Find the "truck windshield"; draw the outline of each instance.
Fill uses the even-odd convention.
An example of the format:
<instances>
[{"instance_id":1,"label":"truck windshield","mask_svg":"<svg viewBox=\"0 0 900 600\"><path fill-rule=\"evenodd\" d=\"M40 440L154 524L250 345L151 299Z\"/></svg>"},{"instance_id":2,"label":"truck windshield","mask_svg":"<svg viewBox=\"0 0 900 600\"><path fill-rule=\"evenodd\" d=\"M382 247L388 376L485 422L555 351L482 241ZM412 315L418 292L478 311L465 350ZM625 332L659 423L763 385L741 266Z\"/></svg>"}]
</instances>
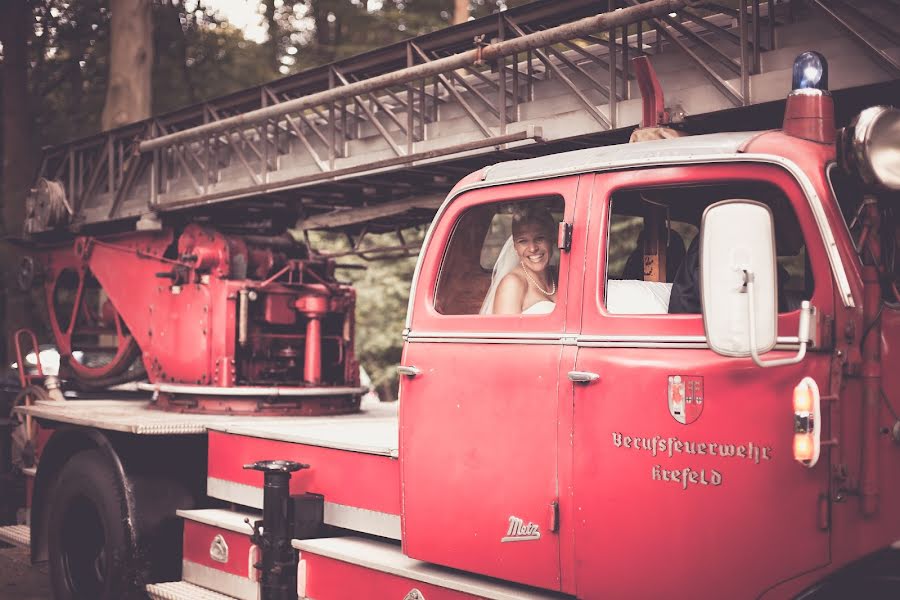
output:
<instances>
[{"instance_id":1,"label":"truck windshield","mask_svg":"<svg viewBox=\"0 0 900 600\"><path fill-rule=\"evenodd\" d=\"M715 202L736 198L756 200L769 206L774 215L778 258L779 312L787 312L798 309L802 300L811 298L813 288L812 274L798 222L788 199L777 187L752 181L728 184L628 190L615 192L611 198L609 219L605 303L608 312L614 314L697 314L701 312L699 278L699 229L704 210Z\"/></svg>"}]
</instances>

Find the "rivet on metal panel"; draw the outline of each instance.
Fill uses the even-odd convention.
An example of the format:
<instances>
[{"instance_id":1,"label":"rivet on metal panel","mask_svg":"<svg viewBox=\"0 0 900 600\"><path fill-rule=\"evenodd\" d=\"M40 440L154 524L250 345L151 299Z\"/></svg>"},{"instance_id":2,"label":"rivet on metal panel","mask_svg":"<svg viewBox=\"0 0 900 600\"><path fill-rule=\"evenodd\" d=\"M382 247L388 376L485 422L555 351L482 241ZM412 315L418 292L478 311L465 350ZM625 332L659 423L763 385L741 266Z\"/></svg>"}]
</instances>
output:
<instances>
[{"instance_id":1,"label":"rivet on metal panel","mask_svg":"<svg viewBox=\"0 0 900 600\"><path fill-rule=\"evenodd\" d=\"M403 600L425 600L424 595L417 589L413 588L413 589L409 591L406 595Z\"/></svg>"}]
</instances>

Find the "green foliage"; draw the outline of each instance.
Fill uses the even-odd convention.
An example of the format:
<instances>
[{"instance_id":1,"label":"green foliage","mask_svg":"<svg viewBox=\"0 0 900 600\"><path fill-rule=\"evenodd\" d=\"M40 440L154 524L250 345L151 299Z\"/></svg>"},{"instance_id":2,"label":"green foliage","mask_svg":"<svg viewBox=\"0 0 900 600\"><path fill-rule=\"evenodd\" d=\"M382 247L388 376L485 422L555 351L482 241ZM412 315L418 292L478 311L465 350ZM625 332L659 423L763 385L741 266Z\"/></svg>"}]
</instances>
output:
<instances>
[{"instance_id":1,"label":"green foliage","mask_svg":"<svg viewBox=\"0 0 900 600\"><path fill-rule=\"evenodd\" d=\"M33 0L34 30L29 43L30 55L29 81L40 145L50 145L99 132L107 80L110 25L110 12L104 0L81 0L74 2L59 0ZM265 82L277 76L277 71L266 60L264 47L243 37L243 33L200 8L191 10L180 0L160 0L154 4L154 20L153 113L159 114Z\"/></svg>"},{"instance_id":2,"label":"green foliage","mask_svg":"<svg viewBox=\"0 0 900 600\"><path fill-rule=\"evenodd\" d=\"M155 0L154 11L153 113L159 114L269 81L273 78L344 58L447 26L452 16L453 0L259 0L271 39L261 45L244 38L242 33L216 15L214 1L206 5L200 0ZM98 132L106 90L110 27L109 0L30 0L35 25L30 40L30 90L39 145L51 145ZM523 3L527 0L472 0L472 16L479 17ZM248 0L248 11L254 4Z\"/></svg>"},{"instance_id":3,"label":"green foliage","mask_svg":"<svg viewBox=\"0 0 900 600\"><path fill-rule=\"evenodd\" d=\"M397 386L396 366L400 363L402 347L402 332L406 315L411 281L416 261L415 257L369 263L367 271L354 271L346 278L353 283L357 293L357 351L359 359L371 376L373 383L380 391L384 400L389 389L392 398L396 398Z\"/></svg>"},{"instance_id":4,"label":"green foliage","mask_svg":"<svg viewBox=\"0 0 900 600\"><path fill-rule=\"evenodd\" d=\"M266 49L261 45L244 38L243 33L230 25L200 11L186 13L182 4L169 3L156 6L155 47L156 53L153 72L154 114L160 114L266 82L276 77L278 72L266 61Z\"/></svg>"},{"instance_id":5,"label":"green foliage","mask_svg":"<svg viewBox=\"0 0 900 600\"><path fill-rule=\"evenodd\" d=\"M339 278L354 286L357 294L356 321L356 351L358 359L368 372L383 399L396 398L398 382L396 367L400 362L402 347L402 333L406 315L411 283L417 257L414 250L412 256L368 261L355 256L347 256L339 259L339 264L363 266L365 270L357 269L339 270ZM340 253L348 250L347 243L333 235L317 234L312 237L312 246L321 253ZM363 249L397 246L397 238L389 234L367 237L362 244ZM403 231L404 239L413 246L419 245L424 237L424 229L415 229Z\"/></svg>"},{"instance_id":6,"label":"green foliage","mask_svg":"<svg viewBox=\"0 0 900 600\"><path fill-rule=\"evenodd\" d=\"M30 59L29 82L35 121L41 145L48 145L98 132L106 90L107 60L109 45L109 11L100 0L82 0L76 3L60 0L32 1L35 32L29 41Z\"/></svg>"},{"instance_id":7,"label":"green foliage","mask_svg":"<svg viewBox=\"0 0 900 600\"><path fill-rule=\"evenodd\" d=\"M448 26L452 22L453 0L280 0L261 0L266 9L267 29L276 42L268 42L273 63L283 74L293 73L309 67L328 63ZM531 0L471 0L472 17L482 17L506 8L523 4Z\"/></svg>"}]
</instances>

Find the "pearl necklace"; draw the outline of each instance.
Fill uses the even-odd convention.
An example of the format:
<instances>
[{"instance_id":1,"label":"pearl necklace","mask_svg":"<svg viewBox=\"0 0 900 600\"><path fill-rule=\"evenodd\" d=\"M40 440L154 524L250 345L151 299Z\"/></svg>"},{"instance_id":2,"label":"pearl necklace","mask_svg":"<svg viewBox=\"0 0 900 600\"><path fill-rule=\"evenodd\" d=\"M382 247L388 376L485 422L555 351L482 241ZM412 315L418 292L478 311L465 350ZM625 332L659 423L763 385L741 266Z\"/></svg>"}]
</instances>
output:
<instances>
[{"instance_id":1,"label":"pearl necklace","mask_svg":"<svg viewBox=\"0 0 900 600\"><path fill-rule=\"evenodd\" d=\"M533 279L529 273L529 269L524 265L524 262L520 261L524 274L527 280L535 286L537 290L546 296L551 296L556 293L556 281L552 282L552 287L550 291L545 290Z\"/></svg>"}]
</instances>

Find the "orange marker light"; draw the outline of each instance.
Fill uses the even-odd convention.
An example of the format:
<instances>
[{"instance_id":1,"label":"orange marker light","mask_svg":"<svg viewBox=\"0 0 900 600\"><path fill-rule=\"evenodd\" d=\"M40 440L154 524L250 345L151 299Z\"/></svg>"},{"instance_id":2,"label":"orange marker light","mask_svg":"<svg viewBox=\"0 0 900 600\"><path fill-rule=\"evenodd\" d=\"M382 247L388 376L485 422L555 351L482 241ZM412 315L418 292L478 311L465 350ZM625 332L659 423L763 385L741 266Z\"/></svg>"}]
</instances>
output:
<instances>
[{"instance_id":1,"label":"orange marker light","mask_svg":"<svg viewBox=\"0 0 900 600\"><path fill-rule=\"evenodd\" d=\"M794 435L793 448L793 453L795 460L803 462L806 461L811 461L814 455L814 442L812 434L804 433L799 433Z\"/></svg>"},{"instance_id":2,"label":"orange marker light","mask_svg":"<svg viewBox=\"0 0 900 600\"><path fill-rule=\"evenodd\" d=\"M813 412L814 404L813 390L808 384L806 380L804 380L794 388L793 395L793 409L795 413L809 413Z\"/></svg>"},{"instance_id":3,"label":"orange marker light","mask_svg":"<svg viewBox=\"0 0 900 600\"><path fill-rule=\"evenodd\" d=\"M819 459L821 446L820 439L821 414L819 390L815 380L810 377L806 377L794 388L793 395L794 429L793 452L794 458L802 465L809 468L815 466Z\"/></svg>"}]
</instances>

